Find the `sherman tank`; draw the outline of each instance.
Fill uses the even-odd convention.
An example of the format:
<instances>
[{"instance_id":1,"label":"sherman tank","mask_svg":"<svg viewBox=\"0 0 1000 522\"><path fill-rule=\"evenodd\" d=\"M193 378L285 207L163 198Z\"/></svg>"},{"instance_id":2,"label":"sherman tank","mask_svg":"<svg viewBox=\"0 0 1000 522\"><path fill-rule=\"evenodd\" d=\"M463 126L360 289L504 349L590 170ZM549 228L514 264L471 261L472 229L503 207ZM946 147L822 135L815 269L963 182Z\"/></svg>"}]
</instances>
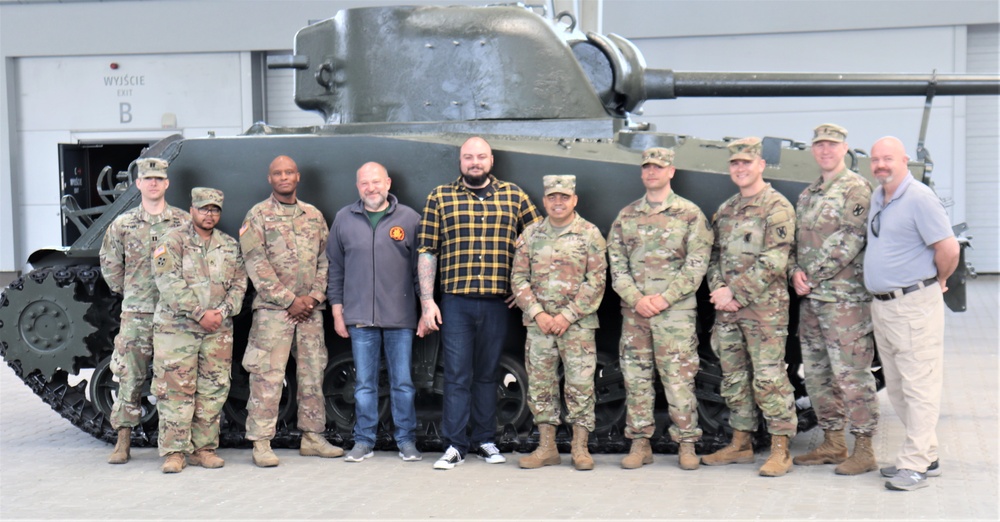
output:
<instances>
[{"instance_id":1,"label":"sherman tank","mask_svg":"<svg viewBox=\"0 0 1000 522\"><path fill-rule=\"evenodd\" d=\"M480 7L380 7L349 9L298 31L292 56L272 57L268 67L294 69L296 105L323 114L324 125L286 129L259 123L235 137L166 138L141 154L170 161L169 203L187 209L191 187L208 185L225 191L226 205L219 228L235 237L247 209L269 195L266 167L277 154L294 157L302 175L298 195L317 206L330 221L338 209L356 200L355 171L363 163L375 160L388 168L398 200L420 210L431 188L457 178L458 147L471 135L483 136L492 144L496 176L519 184L539 204L543 174L575 173L581 202L578 211L606 234L617 212L643 192L637 168L642 150L656 145L676 150L675 191L698 204L709 217L735 189L728 178L726 141L659 132L630 118L645 100L695 96L870 96L997 95L1000 83L997 76L842 74L689 73L647 68L638 47L623 37L581 32L567 12L551 18L520 5ZM6 288L0 301L0 341L4 359L25 384L71 423L100 440L115 441L108 418L117 388L109 367L120 309L120 296L111 294L101 276L97 256L105 230L116 216L140 203L134 164L126 172L102 172L102 207L81 210L70 197L63 200L64 214L81 229L81 237L68 248L35 251L28 260L33 269ZM616 353L621 327L619 300L609 286L599 313L596 429L590 449L609 453L624 450L625 391ZM527 403L522 326L514 319L497 374L498 442L501 449L529 451L537 441ZM698 451L710 451L729 440L728 412L719 393L720 369L707 341L713 313L703 284L699 310L701 370L696 381L704 437ZM354 369L349 342L336 336L329 324L326 337L330 360L324 376L329 440L349 444L354 420ZM412 372L417 390L418 444L425 452L442 448L438 430L443 378L439 360L439 338L432 336L415 340ZM816 168L806 143L764 136L765 178L791 201L816 177ZM250 325L249 304L236 321L232 386L222 422L222 445L243 445L249 379L240 364ZM275 446L297 446L300 434L295 425L294 369L287 376ZM787 360L800 408L800 430L814 423L799 373L800 357L796 335L788 336ZM132 434L135 446L156 445L156 400L146 392L141 426ZM963 259L946 293L952 310L964 310L964 280L970 274ZM677 451L664 434L669 421L661 392L658 396L655 452ZM382 386L378 449L393 448L387 389ZM913 175L930 185L929 156L921 146L920 158L909 165ZM847 164L856 171L868 173L866 156L852 150ZM558 432L561 447L568 448L568 433ZM793 303L791 332L795 332L796 308Z\"/></svg>"}]
</instances>

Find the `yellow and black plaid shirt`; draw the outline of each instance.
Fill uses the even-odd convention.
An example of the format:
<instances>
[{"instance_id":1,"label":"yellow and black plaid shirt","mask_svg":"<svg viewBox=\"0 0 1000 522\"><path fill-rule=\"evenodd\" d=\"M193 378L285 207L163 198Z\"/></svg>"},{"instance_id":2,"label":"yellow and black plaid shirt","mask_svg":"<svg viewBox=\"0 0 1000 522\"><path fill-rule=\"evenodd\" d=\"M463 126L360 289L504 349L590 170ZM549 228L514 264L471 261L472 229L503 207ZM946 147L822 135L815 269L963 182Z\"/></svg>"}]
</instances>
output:
<instances>
[{"instance_id":1,"label":"yellow and black plaid shirt","mask_svg":"<svg viewBox=\"0 0 1000 522\"><path fill-rule=\"evenodd\" d=\"M505 295L509 293L509 280L516 240L523 228L542 218L528 195L515 184L498 180L493 175L482 199L466 187L460 177L454 182L436 187L429 195L423 212L418 235L419 253L431 253L437 257L442 291L454 294Z\"/></svg>"}]
</instances>

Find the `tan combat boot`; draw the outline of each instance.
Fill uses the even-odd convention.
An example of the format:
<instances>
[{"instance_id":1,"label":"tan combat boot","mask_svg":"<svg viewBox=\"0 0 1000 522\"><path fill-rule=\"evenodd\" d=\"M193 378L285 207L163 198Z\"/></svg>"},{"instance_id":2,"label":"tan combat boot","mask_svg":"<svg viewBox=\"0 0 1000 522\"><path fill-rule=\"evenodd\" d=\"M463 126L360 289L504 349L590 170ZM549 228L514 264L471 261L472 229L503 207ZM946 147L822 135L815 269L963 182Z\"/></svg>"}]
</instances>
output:
<instances>
[{"instance_id":1,"label":"tan combat boot","mask_svg":"<svg viewBox=\"0 0 1000 522\"><path fill-rule=\"evenodd\" d=\"M161 468L163 473L179 473L186 467L186 463L184 454L179 452L175 452L167 455Z\"/></svg>"},{"instance_id":2,"label":"tan combat boot","mask_svg":"<svg viewBox=\"0 0 1000 522\"><path fill-rule=\"evenodd\" d=\"M192 454L188 456L188 463L194 466L199 466L211 469L222 468L225 463L223 459L217 455L215 449L203 448L196 451Z\"/></svg>"},{"instance_id":3,"label":"tan combat boot","mask_svg":"<svg viewBox=\"0 0 1000 522\"><path fill-rule=\"evenodd\" d=\"M789 440L788 436L772 435L771 453L767 460L759 470L759 475L769 477L775 477L782 476L792 469L792 462L789 451Z\"/></svg>"},{"instance_id":4,"label":"tan combat boot","mask_svg":"<svg viewBox=\"0 0 1000 522\"><path fill-rule=\"evenodd\" d=\"M735 463L750 463L754 462L754 456L751 439L751 433L743 431L734 431L731 443L725 447L711 454L701 458L701 463L709 466L730 464Z\"/></svg>"},{"instance_id":5,"label":"tan combat boot","mask_svg":"<svg viewBox=\"0 0 1000 522\"><path fill-rule=\"evenodd\" d=\"M684 470L694 470L699 468L700 461L695 451L695 446L693 442L681 442L679 448L678 457L679 467Z\"/></svg>"},{"instance_id":6,"label":"tan combat boot","mask_svg":"<svg viewBox=\"0 0 1000 522\"><path fill-rule=\"evenodd\" d=\"M589 452L588 443L590 433L585 427L578 425L574 425L573 430L573 437L571 447L572 462L576 470L592 470L594 467L594 461Z\"/></svg>"},{"instance_id":7,"label":"tan combat boot","mask_svg":"<svg viewBox=\"0 0 1000 522\"><path fill-rule=\"evenodd\" d=\"M848 453L843 430L830 430L824 432L824 441L809 453L794 457L793 462L797 465L839 464L848 459Z\"/></svg>"},{"instance_id":8,"label":"tan combat boot","mask_svg":"<svg viewBox=\"0 0 1000 522\"><path fill-rule=\"evenodd\" d=\"M271 448L269 440L255 440L253 443L253 448L252 459L255 465L259 467L273 467L278 466L279 460Z\"/></svg>"},{"instance_id":9,"label":"tan combat boot","mask_svg":"<svg viewBox=\"0 0 1000 522\"><path fill-rule=\"evenodd\" d=\"M534 469L551 465L557 465L561 463L561 458L555 443L555 433L556 427L551 424L539 424L539 430L540 438L538 446L535 451L530 454L519 459L519 466L524 469Z\"/></svg>"},{"instance_id":10,"label":"tan combat boot","mask_svg":"<svg viewBox=\"0 0 1000 522\"><path fill-rule=\"evenodd\" d=\"M321 434L309 432L304 432L302 436L300 448L300 455L305 456L317 456L325 458L329 458L340 457L344 455L343 449L329 443Z\"/></svg>"},{"instance_id":11,"label":"tan combat boot","mask_svg":"<svg viewBox=\"0 0 1000 522\"><path fill-rule=\"evenodd\" d=\"M637 469L644 465L650 464L654 461L649 439L647 438L641 438L637 439L633 439L632 442L630 453L623 458L620 466L624 469Z\"/></svg>"},{"instance_id":12,"label":"tan combat boot","mask_svg":"<svg viewBox=\"0 0 1000 522\"><path fill-rule=\"evenodd\" d=\"M841 475L856 475L872 471L878 468L872 446L870 435L857 435L855 438L855 444L853 454L846 460L835 468L835 473Z\"/></svg>"},{"instance_id":13,"label":"tan combat boot","mask_svg":"<svg viewBox=\"0 0 1000 522\"><path fill-rule=\"evenodd\" d=\"M128 462L130 458L130 440L132 428L125 427L127 428L120 428L117 433L117 441L112 453L109 456L107 460L109 464L123 464Z\"/></svg>"}]
</instances>

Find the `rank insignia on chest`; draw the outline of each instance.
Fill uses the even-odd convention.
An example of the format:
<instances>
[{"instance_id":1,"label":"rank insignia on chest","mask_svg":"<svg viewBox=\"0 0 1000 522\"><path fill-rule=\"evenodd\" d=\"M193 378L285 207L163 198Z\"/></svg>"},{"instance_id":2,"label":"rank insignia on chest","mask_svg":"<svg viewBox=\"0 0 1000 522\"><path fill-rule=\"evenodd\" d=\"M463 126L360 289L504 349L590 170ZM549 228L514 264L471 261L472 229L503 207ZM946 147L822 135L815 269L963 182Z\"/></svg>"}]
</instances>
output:
<instances>
[{"instance_id":1,"label":"rank insignia on chest","mask_svg":"<svg viewBox=\"0 0 1000 522\"><path fill-rule=\"evenodd\" d=\"M403 228L399 226L393 226L389 231L389 237L396 241L402 241L405 237L405 232Z\"/></svg>"},{"instance_id":2,"label":"rank insignia on chest","mask_svg":"<svg viewBox=\"0 0 1000 522\"><path fill-rule=\"evenodd\" d=\"M746 233L744 237L744 241L748 243L751 242L752 238L752 233L748 232L749 233Z\"/></svg>"},{"instance_id":3,"label":"rank insignia on chest","mask_svg":"<svg viewBox=\"0 0 1000 522\"><path fill-rule=\"evenodd\" d=\"M853 215L855 216L859 216L864 212L864 208L861 204L857 204L853 211Z\"/></svg>"},{"instance_id":4,"label":"rank insignia on chest","mask_svg":"<svg viewBox=\"0 0 1000 522\"><path fill-rule=\"evenodd\" d=\"M778 227L776 231L778 236L783 239L787 236L786 229L784 226L780 226L782 227Z\"/></svg>"}]
</instances>

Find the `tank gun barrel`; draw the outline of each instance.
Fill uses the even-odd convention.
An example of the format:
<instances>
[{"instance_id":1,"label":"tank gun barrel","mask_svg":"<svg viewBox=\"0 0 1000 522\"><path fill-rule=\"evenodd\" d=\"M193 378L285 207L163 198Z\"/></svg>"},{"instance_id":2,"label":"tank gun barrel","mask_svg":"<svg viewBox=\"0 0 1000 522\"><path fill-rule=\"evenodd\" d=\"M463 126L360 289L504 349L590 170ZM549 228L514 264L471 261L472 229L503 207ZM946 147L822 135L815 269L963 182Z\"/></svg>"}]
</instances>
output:
<instances>
[{"instance_id":1,"label":"tank gun barrel","mask_svg":"<svg viewBox=\"0 0 1000 522\"><path fill-rule=\"evenodd\" d=\"M937 74L791 73L720 72L678 72L667 69L645 69L644 74L647 99L669 99L687 97L797 97L820 96L916 96L937 95L1000 95L1000 75Z\"/></svg>"}]
</instances>

